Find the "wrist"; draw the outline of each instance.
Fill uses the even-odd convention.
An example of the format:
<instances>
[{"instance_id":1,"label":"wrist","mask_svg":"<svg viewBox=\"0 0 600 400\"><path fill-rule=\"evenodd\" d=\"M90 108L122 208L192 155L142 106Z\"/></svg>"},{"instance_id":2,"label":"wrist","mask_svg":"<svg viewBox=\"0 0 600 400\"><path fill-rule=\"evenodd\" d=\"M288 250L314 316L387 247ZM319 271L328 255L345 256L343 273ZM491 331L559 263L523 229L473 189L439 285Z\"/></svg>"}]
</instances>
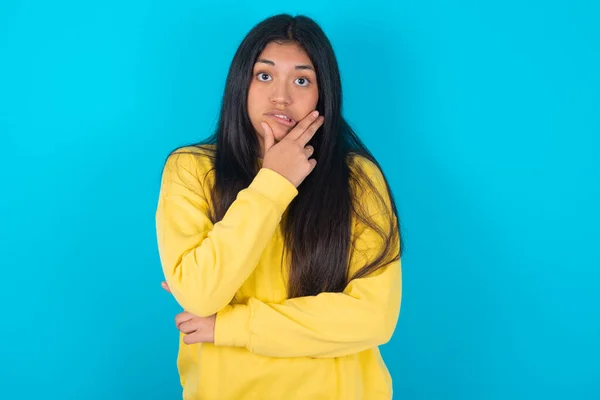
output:
<instances>
[{"instance_id":1,"label":"wrist","mask_svg":"<svg viewBox=\"0 0 600 400\"><path fill-rule=\"evenodd\" d=\"M251 337L250 326L250 310L249 306L241 304L235 305L228 305L216 314L216 318L214 328L214 344L218 346L241 347L249 347Z\"/></svg>"}]
</instances>

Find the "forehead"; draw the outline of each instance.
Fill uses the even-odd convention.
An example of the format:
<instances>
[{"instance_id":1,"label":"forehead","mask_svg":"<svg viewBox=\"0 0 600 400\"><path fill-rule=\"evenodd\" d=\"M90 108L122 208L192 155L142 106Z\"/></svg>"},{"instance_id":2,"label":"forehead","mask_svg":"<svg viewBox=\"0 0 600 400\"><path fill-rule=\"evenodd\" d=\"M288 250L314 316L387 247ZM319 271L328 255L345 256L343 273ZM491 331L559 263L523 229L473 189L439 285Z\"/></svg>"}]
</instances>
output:
<instances>
[{"instance_id":1,"label":"forehead","mask_svg":"<svg viewBox=\"0 0 600 400\"><path fill-rule=\"evenodd\" d=\"M296 43L284 43L280 44L275 42L270 42L264 49L258 58L269 60L275 63L276 68L282 67L283 68L293 68L297 65L309 65L314 67L310 59L304 50Z\"/></svg>"}]
</instances>

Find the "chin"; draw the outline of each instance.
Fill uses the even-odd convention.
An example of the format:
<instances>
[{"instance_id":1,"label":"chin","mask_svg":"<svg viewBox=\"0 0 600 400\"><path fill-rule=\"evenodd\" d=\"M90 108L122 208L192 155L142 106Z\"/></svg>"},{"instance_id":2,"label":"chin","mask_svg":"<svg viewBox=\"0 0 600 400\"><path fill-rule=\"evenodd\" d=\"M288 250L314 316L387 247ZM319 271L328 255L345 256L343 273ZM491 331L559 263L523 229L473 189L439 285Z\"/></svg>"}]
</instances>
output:
<instances>
[{"instance_id":1,"label":"chin","mask_svg":"<svg viewBox=\"0 0 600 400\"><path fill-rule=\"evenodd\" d=\"M290 131L283 133L275 135L275 137L276 141L280 141L284 139L287 135L289 132Z\"/></svg>"},{"instance_id":2,"label":"chin","mask_svg":"<svg viewBox=\"0 0 600 400\"><path fill-rule=\"evenodd\" d=\"M281 129L278 129L274 130L274 134L275 138L276 141L280 141L287 136L291 129L286 129L285 127L281 127Z\"/></svg>"}]
</instances>

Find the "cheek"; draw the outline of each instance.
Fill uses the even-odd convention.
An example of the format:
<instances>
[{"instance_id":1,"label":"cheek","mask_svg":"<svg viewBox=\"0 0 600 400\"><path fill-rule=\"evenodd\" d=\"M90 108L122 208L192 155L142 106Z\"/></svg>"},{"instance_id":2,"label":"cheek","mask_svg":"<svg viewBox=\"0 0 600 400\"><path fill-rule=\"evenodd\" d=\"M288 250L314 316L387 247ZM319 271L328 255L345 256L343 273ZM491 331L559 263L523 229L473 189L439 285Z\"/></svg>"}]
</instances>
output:
<instances>
[{"instance_id":1,"label":"cheek","mask_svg":"<svg viewBox=\"0 0 600 400\"><path fill-rule=\"evenodd\" d=\"M248 114L249 113L251 117L253 113L256 108L257 108L257 104L259 97L256 90L251 85L248 92L247 103Z\"/></svg>"},{"instance_id":2,"label":"cheek","mask_svg":"<svg viewBox=\"0 0 600 400\"><path fill-rule=\"evenodd\" d=\"M303 110L306 111L306 114L310 113L311 111L315 110L318 103L319 96L318 94L318 90L314 89L316 90L312 91L308 94L304 94L302 97L302 102L301 100Z\"/></svg>"},{"instance_id":3,"label":"cheek","mask_svg":"<svg viewBox=\"0 0 600 400\"><path fill-rule=\"evenodd\" d=\"M248 105L248 109L252 108L255 109L260 108L262 103L265 101L265 97L266 95L264 85L257 85L256 82L252 81L249 86L248 93L248 99L247 97Z\"/></svg>"},{"instance_id":4,"label":"cheek","mask_svg":"<svg viewBox=\"0 0 600 400\"><path fill-rule=\"evenodd\" d=\"M256 133L260 136L262 136L262 128L260 127L260 123L262 119L262 111L264 108L263 101L263 95L257 88L250 85L247 98L247 108L248 116L253 127Z\"/></svg>"}]
</instances>

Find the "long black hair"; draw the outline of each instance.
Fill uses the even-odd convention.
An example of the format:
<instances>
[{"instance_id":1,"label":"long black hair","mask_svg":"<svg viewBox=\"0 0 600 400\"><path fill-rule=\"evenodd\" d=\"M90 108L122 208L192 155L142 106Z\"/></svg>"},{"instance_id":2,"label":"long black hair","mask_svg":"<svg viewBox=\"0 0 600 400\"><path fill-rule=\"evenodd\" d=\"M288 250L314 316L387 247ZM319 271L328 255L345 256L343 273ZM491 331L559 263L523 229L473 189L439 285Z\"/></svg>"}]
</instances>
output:
<instances>
[{"instance_id":1,"label":"long black hair","mask_svg":"<svg viewBox=\"0 0 600 400\"><path fill-rule=\"evenodd\" d=\"M288 207L282 219L282 230L285 240L285 254L291 255L288 288L288 298L315 295L322 292L342 292L350 279L362 277L401 257L403 242L400 238L400 225L393 195L382 171L388 198L379 197L379 204L391 203L391 209L382 206L389 215L387 227L376 223L358 201L360 193L378 193L365 170L353 168L355 157L365 157L381 171L380 165L341 115L342 103L342 89L338 64L330 42L318 24L309 17L280 14L258 23L245 37L234 55L228 74L217 128L213 135L193 145L203 149L213 161L214 185L210 191L211 217L213 223L220 221L240 191L250 185L259 169L260 143L248 116L247 97L254 65L264 48L271 42L298 44L307 54L313 63L317 77L319 98L317 109L326 119L311 141L317 166L301 185L298 194ZM354 217L381 236L381 250L377 256L368 260L353 276L348 275L353 239L352 232Z\"/></svg>"}]
</instances>

